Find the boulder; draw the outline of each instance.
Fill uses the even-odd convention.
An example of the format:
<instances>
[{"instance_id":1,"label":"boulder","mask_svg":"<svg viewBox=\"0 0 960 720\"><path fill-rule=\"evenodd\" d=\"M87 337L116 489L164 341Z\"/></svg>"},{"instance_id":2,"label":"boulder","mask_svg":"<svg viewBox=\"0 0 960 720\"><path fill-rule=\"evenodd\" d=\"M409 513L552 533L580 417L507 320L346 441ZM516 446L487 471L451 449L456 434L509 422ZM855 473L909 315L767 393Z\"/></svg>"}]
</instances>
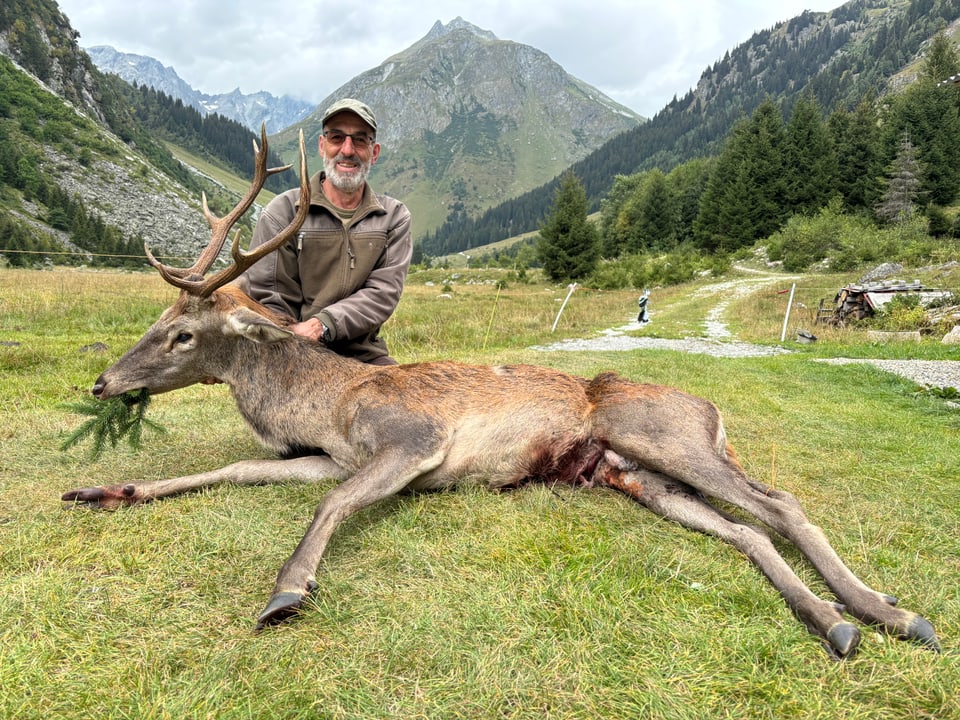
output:
<instances>
[{"instance_id":1,"label":"boulder","mask_svg":"<svg viewBox=\"0 0 960 720\"><path fill-rule=\"evenodd\" d=\"M952 330L943 337L942 342L943 344L960 345L960 325L952 327Z\"/></svg>"}]
</instances>

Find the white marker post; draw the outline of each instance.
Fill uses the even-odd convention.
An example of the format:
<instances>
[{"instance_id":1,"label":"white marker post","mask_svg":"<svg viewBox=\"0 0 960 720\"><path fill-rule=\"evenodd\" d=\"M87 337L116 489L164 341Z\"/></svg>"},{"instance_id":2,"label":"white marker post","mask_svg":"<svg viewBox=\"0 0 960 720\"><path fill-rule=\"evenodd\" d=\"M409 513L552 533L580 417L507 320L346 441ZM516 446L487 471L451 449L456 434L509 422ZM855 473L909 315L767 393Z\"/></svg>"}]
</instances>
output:
<instances>
[{"instance_id":1,"label":"white marker post","mask_svg":"<svg viewBox=\"0 0 960 720\"><path fill-rule=\"evenodd\" d=\"M569 291L566 297L563 302L552 327L551 332L554 332L564 309L572 294L577 287L577 283L573 283L568 286L569 287Z\"/></svg>"},{"instance_id":2,"label":"white marker post","mask_svg":"<svg viewBox=\"0 0 960 720\"><path fill-rule=\"evenodd\" d=\"M797 284L793 283L790 293L785 317L780 341L781 343L785 341L789 318L791 311L793 298L796 285Z\"/></svg>"}]
</instances>

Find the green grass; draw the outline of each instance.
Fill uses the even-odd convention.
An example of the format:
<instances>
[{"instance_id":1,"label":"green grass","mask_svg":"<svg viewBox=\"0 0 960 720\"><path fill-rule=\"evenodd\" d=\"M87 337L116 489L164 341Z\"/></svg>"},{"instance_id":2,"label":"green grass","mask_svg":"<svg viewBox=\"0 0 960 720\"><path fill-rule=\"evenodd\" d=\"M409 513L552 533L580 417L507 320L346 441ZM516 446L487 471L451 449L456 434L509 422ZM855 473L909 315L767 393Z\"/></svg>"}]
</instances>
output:
<instances>
[{"instance_id":1,"label":"green grass","mask_svg":"<svg viewBox=\"0 0 960 720\"><path fill-rule=\"evenodd\" d=\"M566 288L532 286L466 284L499 276L492 272L460 276L443 299L443 274L414 274L387 335L396 355L405 361L452 357L483 362L536 362L586 376L613 367L632 379L671 384L712 399L724 412L729 436L751 475L797 495L855 573L935 623L944 650L938 655L865 629L859 656L833 663L760 574L730 546L660 519L612 491L534 487L500 494L473 489L392 499L351 518L336 532L320 569L321 588L297 620L255 635L252 628L282 563L294 549L329 483L255 488L219 488L116 512L66 511L58 496L73 487L197 472L265 453L244 427L224 386L198 386L154 398L148 415L168 432L148 435L140 453L119 445L91 464L85 448L58 449L82 419L63 407L86 393L98 374L136 340L176 294L153 274L0 271L0 341L20 344L0 347L0 718L960 718L960 470L960 414L938 398L914 394L913 384L870 367L811 362L824 354L867 356L875 350L852 331L789 356L733 360L661 351L618 353L537 353L528 346L622 324L635 315L635 294L577 290L556 329L549 333ZM727 320L755 341L778 342L785 298L775 295L733 302ZM689 322L706 309L688 287L654 293L655 324ZM784 544L783 553L817 591L830 596L811 568ZM928 340L909 351L930 358L943 351ZM98 341L108 349L80 351Z\"/></svg>"}]
</instances>

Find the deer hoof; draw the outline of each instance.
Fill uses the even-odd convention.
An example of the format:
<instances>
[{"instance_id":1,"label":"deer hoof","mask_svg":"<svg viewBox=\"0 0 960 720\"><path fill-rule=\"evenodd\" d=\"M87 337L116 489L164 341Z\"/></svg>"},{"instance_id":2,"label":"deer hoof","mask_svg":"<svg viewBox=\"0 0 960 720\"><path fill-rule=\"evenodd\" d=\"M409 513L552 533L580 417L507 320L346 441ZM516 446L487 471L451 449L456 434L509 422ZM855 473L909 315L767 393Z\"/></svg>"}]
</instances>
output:
<instances>
[{"instance_id":1,"label":"deer hoof","mask_svg":"<svg viewBox=\"0 0 960 720\"><path fill-rule=\"evenodd\" d=\"M932 624L923 617L917 616L912 620L905 633L900 637L914 642L929 649L939 653L941 649Z\"/></svg>"},{"instance_id":2,"label":"deer hoof","mask_svg":"<svg viewBox=\"0 0 960 720\"><path fill-rule=\"evenodd\" d=\"M134 504L141 501L137 496L137 489L134 483L114 486L82 488L66 492L61 497L61 501L105 509L112 509L124 505Z\"/></svg>"},{"instance_id":3,"label":"deer hoof","mask_svg":"<svg viewBox=\"0 0 960 720\"><path fill-rule=\"evenodd\" d=\"M844 659L852 656L856 653L860 638L859 630L854 624L845 622L839 622L831 627L828 631L826 637L828 645L827 650L836 660Z\"/></svg>"},{"instance_id":4,"label":"deer hoof","mask_svg":"<svg viewBox=\"0 0 960 720\"><path fill-rule=\"evenodd\" d=\"M274 594L265 608L259 615L255 629L259 631L269 625L277 624L298 613L300 607L305 599L305 595L291 591Z\"/></svg>"}]
</instances>

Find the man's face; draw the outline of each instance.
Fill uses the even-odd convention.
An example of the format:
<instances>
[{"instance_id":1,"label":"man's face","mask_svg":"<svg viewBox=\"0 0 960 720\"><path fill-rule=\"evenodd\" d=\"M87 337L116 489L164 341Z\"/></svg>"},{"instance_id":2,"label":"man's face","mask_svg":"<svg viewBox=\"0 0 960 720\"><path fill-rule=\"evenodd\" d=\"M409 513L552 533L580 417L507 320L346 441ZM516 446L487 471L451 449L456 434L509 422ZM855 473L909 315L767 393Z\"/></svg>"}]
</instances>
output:
<instances>
[{"instance_id":1,"label":"man's face","mask_svg":"<svg viewBox=\"0 0 960 720\"><path fill-rule=\"evenodd\" d=\"M373 164L379 156L380 146L374 140L373 132L369 126L353 113L345 112L336 115L329 119L319 140L319 150L323 163L326 176L339 191L350 193L359 190L363 185Z\"/></svg>"}]
</instances>

